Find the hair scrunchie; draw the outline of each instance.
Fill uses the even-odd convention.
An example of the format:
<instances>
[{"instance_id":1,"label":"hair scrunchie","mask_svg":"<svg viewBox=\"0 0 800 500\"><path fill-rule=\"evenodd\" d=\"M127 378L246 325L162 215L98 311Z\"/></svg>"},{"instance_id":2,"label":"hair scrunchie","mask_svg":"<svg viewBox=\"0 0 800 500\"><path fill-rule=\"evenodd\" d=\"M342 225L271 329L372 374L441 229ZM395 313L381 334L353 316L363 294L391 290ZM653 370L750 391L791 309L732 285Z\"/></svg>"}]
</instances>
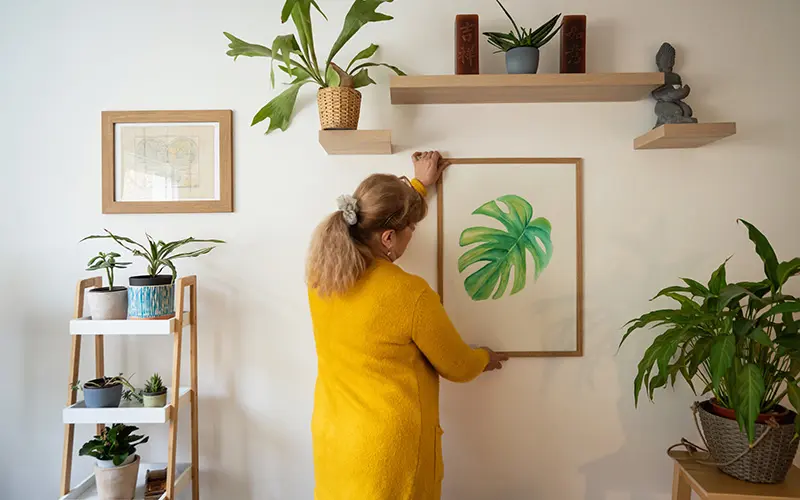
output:
<instances>
[{"instance_id":1,"label":"hair scrunchie","mask_svg":"<svg viewBox=\"0 0 800 500\"><path fill-rule=\"evenodd\" d=\"M338 210L342 211L342 215L345 221L349 226L353 226L357 224L357 218L358 204L357 199L350 195L340 195L337 199Z\"/></svg>"}]
</instances>

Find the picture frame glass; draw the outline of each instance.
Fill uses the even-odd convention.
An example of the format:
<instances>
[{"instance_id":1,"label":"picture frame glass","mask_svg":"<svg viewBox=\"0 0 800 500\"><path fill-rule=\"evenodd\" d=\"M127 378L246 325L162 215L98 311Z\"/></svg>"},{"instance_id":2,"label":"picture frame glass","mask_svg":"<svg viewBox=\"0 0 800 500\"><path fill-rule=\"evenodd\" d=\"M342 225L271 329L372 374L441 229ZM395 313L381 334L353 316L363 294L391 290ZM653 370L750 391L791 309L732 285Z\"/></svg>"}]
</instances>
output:
<instances>
[{"instance_id":1,"label":"picture frame glass","mask_svg":"<svg viewBox=\"0 0 800 500\"><path fill-rule=\"evenodd\" d=\"M543 159L536 163L455 164L445 172L442 182L442 210L439 233L441 247L440 286L444 306L457 329L468 343L487 346L495 350L526 355L578 355L582 350L582 278L580 178L579 167L576 163L548 163Z\"/></svg>"},{"instance_id":2,"label":"picture frame glass","mask_svg":"<svg viewBox=\"0 0 800 500\"><path fill-rule=\"evenodd\" d=\"M217 201L221 200L220 122L177 122L173 123L114 123L114 201L120 202Z\"/></svg>"}]
</instances>

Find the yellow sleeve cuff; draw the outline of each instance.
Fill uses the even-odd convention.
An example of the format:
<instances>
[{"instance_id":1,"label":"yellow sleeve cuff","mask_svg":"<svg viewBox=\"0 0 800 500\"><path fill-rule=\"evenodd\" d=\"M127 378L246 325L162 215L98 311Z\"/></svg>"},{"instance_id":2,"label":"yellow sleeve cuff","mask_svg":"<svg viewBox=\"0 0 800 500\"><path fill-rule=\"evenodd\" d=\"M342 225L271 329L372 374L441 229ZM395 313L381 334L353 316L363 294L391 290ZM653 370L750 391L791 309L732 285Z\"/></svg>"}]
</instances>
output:
<instances>
[{"instance_id":1,"label":"yellow sleeve cuff","mask_svg":"<svg viewBox=\"0 0 800 500\"><path fill-rule=\"evenodd\" d=\"M415 178L411 180L411 184L414 189L422 196L424 197L427 195L427 191L425 187L422 183L422 182Z\"/></svg>"}]
</instances>

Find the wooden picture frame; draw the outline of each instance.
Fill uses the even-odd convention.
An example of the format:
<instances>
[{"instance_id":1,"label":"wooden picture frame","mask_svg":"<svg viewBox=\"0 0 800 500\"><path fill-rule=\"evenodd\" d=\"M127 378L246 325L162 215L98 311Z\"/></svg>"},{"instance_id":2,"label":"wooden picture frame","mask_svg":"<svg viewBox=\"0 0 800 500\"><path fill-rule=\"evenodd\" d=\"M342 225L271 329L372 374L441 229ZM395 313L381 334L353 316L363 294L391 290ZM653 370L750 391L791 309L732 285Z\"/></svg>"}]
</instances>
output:
<instances>
[{"instance_id":1,"label":"wooden picture frame","mask_svg":"<svg viewBox=\"0 0 800 500\"><path fill-rule=\"evenodd\" d=\"M577 247L576 252L576 274L577 278L576 289L576 349L568 351L508 351L504 353L512 357L526 358L531 357L583 357L583 304L584 300L583 265L583 160L579 158L448 158L451 163L450 169L457 168L461 165L498 165L521 164L534 166L538 164L574 166L575 171ZM444 305L444 175L437 181L437 290Z\"/></svg>"},{"instance_id":2,"label":"wooden picture frame","mask_svg":"<svg viewBox=\"0 0 800 500\"><path fill-rule=\"evenodd\" d=\"M180 213L233 212L232 165L232 110L176 110L172 111L102 111L102 210L103 214ZM167 144L160 138L151 139L132 136L149 128L156 130L196 131L203 137L173 136L173 143ZM161 181L161 185L154 189L147 185L136 192L136 197L129 200L122 199L123 187L131 184L134 177L148 182L152 179ZM184 199L146 199L147 190L169 192L167 198L171 196L180 197L183 190L205 194ZM142 146L147 153L142 156L137 148L145 141L154 141L163 151L153 151L154 147ZM167 175L149 174L149 165L162 165ZM141 173L126 165L135 164L142 167ZM205 174L211 169L212 175L199 175L201 167ZM135 159L121 161L122 156ZM177 146L172 144L177 140L183 141ZM129 176L119 175L124 170ZM174 160L178 166L170 164Z\"/></svg>"}]
</instances>

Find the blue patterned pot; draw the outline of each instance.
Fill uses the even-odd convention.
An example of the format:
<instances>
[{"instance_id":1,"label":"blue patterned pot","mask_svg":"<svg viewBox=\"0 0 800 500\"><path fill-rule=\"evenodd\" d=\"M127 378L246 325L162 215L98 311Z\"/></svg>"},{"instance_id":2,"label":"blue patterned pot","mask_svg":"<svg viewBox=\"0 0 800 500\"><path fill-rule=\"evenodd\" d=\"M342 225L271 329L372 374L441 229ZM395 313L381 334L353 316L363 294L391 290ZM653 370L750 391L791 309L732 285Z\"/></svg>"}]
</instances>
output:
<instances>
[{"instance_id":1,"label":"blue patterned pot","mask_svg":"<svg viewBox=\"0 0 800 500\"><path fill-rule=\"evenodd\" d=\"M171 275L159 275L154 277L148 276L135 276L129 278L128 299L128 319L168 319L174 317L174 288Z\"/></svg>"}]
</instances>

